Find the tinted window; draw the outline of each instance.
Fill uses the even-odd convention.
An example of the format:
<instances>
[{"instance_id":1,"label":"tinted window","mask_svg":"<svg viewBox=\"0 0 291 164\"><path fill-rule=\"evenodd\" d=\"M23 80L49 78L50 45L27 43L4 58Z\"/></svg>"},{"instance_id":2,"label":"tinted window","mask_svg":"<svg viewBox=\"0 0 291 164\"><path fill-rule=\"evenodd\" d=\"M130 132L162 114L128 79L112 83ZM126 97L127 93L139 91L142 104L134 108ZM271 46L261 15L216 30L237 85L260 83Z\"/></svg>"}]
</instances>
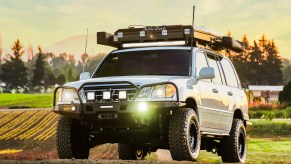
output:
<instances>
[{"instance_id":1,"label":"tinted window","mask_svg":"<svg viewBox=\"0 0 291 164\"><path fill-rule=\"evenodd\" d=\"M208 67L207 61L204 53L202 52L197 52L196 55L196 72L197 76L198 76L201 69L201 68L206 67Z\"/></svg>"},{"instance_id":2,"label":"tinted window","mask_svg":"<svg viewBox=\"0 0 291 164\"><path fill-rule=\"evenodd\" d=\"M213 82L217 84L222 84L222 78L221 78L219 70L216 59L213 55L208 54L208 56L207 54L209 66L214 68L215 76L215 78L213 78Z\"/></svg>"},{"instance_id":3,"label":"tinted window","mask_svg":"<svg viewBox=\"0 0 291 164\"><path fill-rule=\"evenodd\" d=\"M226 77L226 81L227 85L235 87L238 87L238 83L236 75L234 70L231 64L227 59L223 58L222 57L221 64Z\"/></svg>"},{"instance_id":4,"label":"tinted window","mask_svg":"<svg viewBox=\"0 0 291 164\"><path fill-rule=\"evenodd\" d=\"M226 81L225 76L222 69L220 61L221 61L222 57L218 56L216 57L217 61L217 64L219 68L219 70L222 80L223 84L226 84Z\"/></svg>"},{"instance_id":5,"label":"tinted window","mask_svg":"<svg viewBox=\"0 0 291 164\"><path fill-rule=\"evenodd\" d=\"M151 50L149 51L135 51L116 53L109 54L96 72L93 77L99 77L120 76L143 75L163 75L186 76L190 75L190 70L191 52L184 50Z\"/></svg>"},{"instance_id":6,"label":"tinted window","mask_svg":"<svg viewBox=\"0 0 291 164\"><path fill-rule=\"evenodd\" d=\"M201 68L206 67L208 67L208 64L204 53L202 52L197 52L196 55L196 62L195 60L196 65L194 66L196 66L196 70L195 73L196 71L196 76L199 76L199 71L200 73ZM210 79L202 79L205 81L209 81L210 83Z\"/></svg>"}]
</instances>

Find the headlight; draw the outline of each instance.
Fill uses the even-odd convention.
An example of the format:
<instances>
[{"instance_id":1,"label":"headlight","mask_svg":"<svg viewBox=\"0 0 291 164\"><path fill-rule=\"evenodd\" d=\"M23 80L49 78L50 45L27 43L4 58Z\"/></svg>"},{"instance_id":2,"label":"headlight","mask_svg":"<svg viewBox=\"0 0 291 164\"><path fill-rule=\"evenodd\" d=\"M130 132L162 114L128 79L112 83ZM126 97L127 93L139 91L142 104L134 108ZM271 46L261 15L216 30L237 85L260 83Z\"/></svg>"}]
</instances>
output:
<instances>
[{"instance_id":1,"label":"headlight","mask_svg":"<svg viewBox=\"0 0 291 164\"><path fill-rule=\"evenodd\" d=\"M144 87L140 92L138 96L138 98L148 98L150 95L152 91L153 87Z\"/></svg>"},{"instance_id":2,"label":"headlight","mask_svg":"<svg viewBox=\"0 0 291 164\"><path fill-rule=\"evenodd\" d=\"M66 88L62 88L57 91L57 97L58 99L57 104L67 104L76 103L80 103L80 100L79 99L76 91L72 89Z\"/></svg>"},{"instance_id":3,"label":"headlight","mask_svg":"<svg viewBox=\"0 0 291 164\"><path fill-rule=\"evenodd\" d=\"M151 86L142 88L142 89L137 97L136 101L142 101L146 100L157 101L161 101L166 100L164 101L171 100L176 100L176 87L172 84L158 84L160 85Z\"/></svg>"}]
</instances>

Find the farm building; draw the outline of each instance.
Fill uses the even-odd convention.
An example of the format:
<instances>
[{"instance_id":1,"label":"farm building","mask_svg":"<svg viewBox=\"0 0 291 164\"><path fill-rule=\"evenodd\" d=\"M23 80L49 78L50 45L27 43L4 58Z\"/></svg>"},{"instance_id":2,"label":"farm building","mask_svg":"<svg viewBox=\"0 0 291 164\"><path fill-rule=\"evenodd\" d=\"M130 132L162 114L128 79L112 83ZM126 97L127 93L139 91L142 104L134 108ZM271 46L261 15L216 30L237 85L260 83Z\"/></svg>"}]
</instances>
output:
<instances>
[{"instance_id":1,"label":"farm building","mask_svg":"<svg viewBox=\"0 0 291 164\"><path fill-rule=\"evenodd\" d=\"M249 85L248 88L251 93L252 93L253 97L254 98L250 100L251 105L252 103L256 103L256 101L261 101L258 103L273 103L278 102L279 92L282 91L284 86L269 86L265 85L263 86L253 85Z\"/></svg>"}]
</instances>

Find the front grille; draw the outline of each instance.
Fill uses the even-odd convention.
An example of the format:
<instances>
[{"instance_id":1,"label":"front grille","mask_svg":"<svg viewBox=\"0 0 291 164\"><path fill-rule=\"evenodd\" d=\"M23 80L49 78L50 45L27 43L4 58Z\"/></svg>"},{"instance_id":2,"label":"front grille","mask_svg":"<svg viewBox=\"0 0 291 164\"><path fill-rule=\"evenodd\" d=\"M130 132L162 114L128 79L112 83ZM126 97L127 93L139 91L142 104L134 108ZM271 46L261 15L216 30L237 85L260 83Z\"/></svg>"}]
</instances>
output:
<instances>
[{"instance_id":1,"label":"front grille","mask_svg":"<svg viewBox=\"0 0 291 164\"><path fill-rule=\"evenodd\" d=\"M94 102L98 103L111 102L128 102L132 100L138 88L134 85L128 82L120 82L118 83L94 83L86 84L83 86L84 96L87 97L87 93L90 92L94 92L95 94L95 100L87 100L87 102ZM119 91L126 91L127 95L127 99L118 99L118 95ZM104 100L103 97L103 92L105 91L110 91L111 93L111 99L109 100Z\"/></svg>"}]
</instances>

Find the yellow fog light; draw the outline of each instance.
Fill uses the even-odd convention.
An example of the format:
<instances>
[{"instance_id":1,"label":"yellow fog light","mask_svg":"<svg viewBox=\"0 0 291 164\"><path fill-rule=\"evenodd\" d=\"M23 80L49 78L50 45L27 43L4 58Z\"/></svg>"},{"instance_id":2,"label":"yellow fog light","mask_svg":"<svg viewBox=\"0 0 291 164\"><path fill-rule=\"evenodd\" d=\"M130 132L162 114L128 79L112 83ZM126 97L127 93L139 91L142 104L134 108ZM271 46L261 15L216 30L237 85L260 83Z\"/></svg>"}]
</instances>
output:
<instances>
[{"instance_id":1,"label":"yellow fog light","mask_svg":"<svg viewBox=\"0 0 291 164\"><path fill-rule=\"evenodd\" d=\"M147 103L143 102L140 102L138 105L138 110L141 112L146 112L148 110L148 106Z\"/></svg>"}]
</instances>

